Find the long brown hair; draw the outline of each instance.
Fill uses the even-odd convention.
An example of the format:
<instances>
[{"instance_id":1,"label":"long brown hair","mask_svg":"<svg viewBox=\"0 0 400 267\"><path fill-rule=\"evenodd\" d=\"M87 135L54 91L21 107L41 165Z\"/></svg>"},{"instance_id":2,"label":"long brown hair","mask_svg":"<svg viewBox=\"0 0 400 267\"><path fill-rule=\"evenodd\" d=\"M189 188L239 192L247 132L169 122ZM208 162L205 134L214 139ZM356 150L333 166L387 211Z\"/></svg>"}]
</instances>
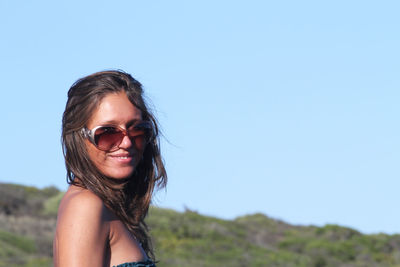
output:
<instances>
[{"instance_id":1,"label":"long brown hair","mask_svg":"<svg viewBox=\"0 0 400 267\"><path fill-rule=\"evenodd\" d=\"M67 172L67 183L83 187L91 191L101 198L106 206L123 222L128 229L142 245L148 256L154 260L153 250L144 219L147 215L153 192L156 187L161 188L166 185L167 176L160 153L159 140L159 129L155 118L147 107L143 97L142 85L129 74L122 71L103 71L87 76L76 81L68 91L68 98L62 121L62 142ZM129 179L120 180L113 179L102 174L96 167L89 157L81 130L85 126L104 97L108 94L124 91L131 103L142 112L142 120L151 121L153 128L152 138L144 150L142 159Z\"/></svg>"}]
</instances>

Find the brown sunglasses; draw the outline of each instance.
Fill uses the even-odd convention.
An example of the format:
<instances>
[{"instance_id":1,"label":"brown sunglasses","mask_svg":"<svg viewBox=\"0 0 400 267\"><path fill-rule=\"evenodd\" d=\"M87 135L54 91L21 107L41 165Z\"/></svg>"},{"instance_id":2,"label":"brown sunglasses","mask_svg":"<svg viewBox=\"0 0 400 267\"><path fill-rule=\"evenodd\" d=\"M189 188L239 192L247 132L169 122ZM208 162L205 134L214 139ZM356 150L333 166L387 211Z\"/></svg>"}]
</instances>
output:
<instances>
[{"instance_id":1,"label":"brown sunglasses","mask_svg":"<svg viewBox=\"0 0 400 267\"><path fill-rule=\"evenodd\" d=\"M131 126L126 129L113 125L102 126L98 126L90 130L85 127L81 131L84 137L86 138L100 150L112 152L118 150L119 146L122 142L124 137L127 136L132 140L138 150L143 150L146 145L150 140L152 136L152 124L148 121L144 121Z\"/></svg>"}]
</instances>

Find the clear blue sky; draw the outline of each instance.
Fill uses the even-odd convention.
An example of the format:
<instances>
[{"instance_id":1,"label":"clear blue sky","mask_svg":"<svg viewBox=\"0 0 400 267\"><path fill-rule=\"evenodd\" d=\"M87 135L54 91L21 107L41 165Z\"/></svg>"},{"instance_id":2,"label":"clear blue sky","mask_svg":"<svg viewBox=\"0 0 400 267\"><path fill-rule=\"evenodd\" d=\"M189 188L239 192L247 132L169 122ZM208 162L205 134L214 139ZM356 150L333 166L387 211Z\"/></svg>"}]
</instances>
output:
<instances>
[{"instance_id":1,"label":"clear blue sky","mask_svg":"<svg viewBox=\"0 0 400 267\"><path fill-rule=\"evenodd\" d=\"M0 63L1 181L44 187L54 185L63 190L67 188L60 142L61 116L65 106L67 90L76 79L96 71L113 68L124 69L143 83L148 96L152 102L168 142L164 140L162 147L169 174L168 190L157 194L155 204L183 211L184 206L204 214L227 218L258 212L296 224L322 225L330 222L351 227L366 233L400 233L399 190L400 132L399 109L400 87L400 28L399 5L397 1L119 1L4 1L0 2Z\"/></svg>"}]
</instances>

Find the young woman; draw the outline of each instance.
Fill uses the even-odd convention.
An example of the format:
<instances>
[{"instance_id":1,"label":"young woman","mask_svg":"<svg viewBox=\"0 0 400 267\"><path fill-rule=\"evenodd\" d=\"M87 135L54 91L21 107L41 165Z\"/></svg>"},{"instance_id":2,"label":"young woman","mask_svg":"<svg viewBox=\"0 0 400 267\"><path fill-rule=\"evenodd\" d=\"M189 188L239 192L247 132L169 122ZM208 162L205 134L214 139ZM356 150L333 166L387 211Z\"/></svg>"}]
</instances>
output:
<instances>
[{"instance_id":1,"label":"young woman","mask_svg":"<svg viewBox=\"0 0 400 267\"><path fill-rule=\"evenodd\" d=\"M62 140L69 187L60 204L53 248L54 252L54 263L55 267L110 266L123 267L127 266L154 267L154 255L144 219L147 214L153 191L157 187L165 187L167 177L159 150L158 128L155 118L148 109L142 95L142 85L128 74L121 71L103 71L80 79L69 89L67 102L62 121Z\"/></svg>"}]
</instances>

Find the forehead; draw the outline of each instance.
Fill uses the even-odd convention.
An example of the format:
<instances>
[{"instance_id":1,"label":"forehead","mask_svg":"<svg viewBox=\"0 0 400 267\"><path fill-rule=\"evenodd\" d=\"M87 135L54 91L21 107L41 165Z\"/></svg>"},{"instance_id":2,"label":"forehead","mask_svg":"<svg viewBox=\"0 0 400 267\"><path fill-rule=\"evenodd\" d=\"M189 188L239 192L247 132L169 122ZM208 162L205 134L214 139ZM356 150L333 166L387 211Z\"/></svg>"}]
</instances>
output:
<instances>
[{"instance_id":1,"label":"forehead","mask_svg":"<svg viewBox=\"0 0 400 267\"><path fill-rule=\"evenodd\" d=\"M88 122L87 127L90 128L100 125L109 124L123 125L131 122L137 120L142 120L141 111L132 104L124 92L120 92L118 93L111 93L106 95L100 102L98 106L94 111L91 117Z\"/></svg>"}]
</instances>

